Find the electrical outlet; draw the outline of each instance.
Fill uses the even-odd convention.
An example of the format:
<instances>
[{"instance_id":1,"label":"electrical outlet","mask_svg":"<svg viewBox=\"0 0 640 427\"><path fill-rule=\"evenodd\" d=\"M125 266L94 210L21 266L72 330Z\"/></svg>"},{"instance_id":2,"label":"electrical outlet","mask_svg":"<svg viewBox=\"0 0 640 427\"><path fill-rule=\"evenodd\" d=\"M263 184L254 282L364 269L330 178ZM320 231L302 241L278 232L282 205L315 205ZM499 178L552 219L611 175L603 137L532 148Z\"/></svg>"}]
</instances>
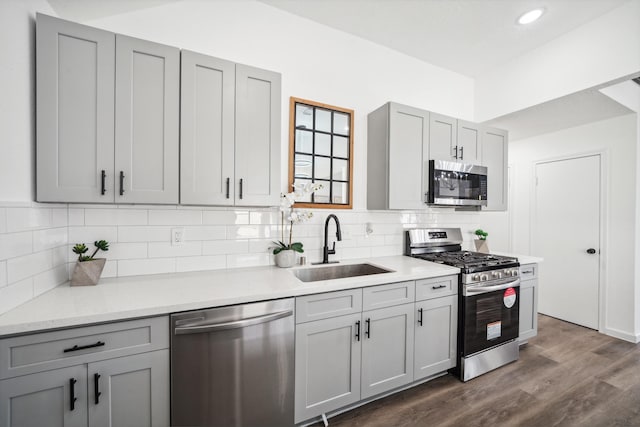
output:
<instances>
[{"instance_id":1,"label":"electrical outlet","mask_svg":"<svg viewBox=\"0 0 640 427\"><path fill-rule=\"evenodd\" d=\"M183 244L185 231L184 228L180 227L182 228L172 228L171 231L171 242L172 246L180 246Z\"/></svg>"}]
</instances>

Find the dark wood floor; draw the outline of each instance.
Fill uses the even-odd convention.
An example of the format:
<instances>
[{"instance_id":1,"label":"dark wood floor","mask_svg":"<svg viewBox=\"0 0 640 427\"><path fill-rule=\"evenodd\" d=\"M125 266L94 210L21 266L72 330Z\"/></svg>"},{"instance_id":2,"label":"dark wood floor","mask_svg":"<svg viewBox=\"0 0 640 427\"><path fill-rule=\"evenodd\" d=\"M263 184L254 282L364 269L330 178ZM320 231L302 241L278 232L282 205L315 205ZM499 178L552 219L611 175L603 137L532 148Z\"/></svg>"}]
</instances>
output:
<instances>
[{"instance_id":1,"label":"dark wood floor","mask_svg":"<svg viewBox=\"0 0 640 427\"><path fill-rule=\"evenodd\" d=\"M382 426L386 427L435 426L532 426L536 427L561 426L640 426L640 346L612 338L592 330L542 315L539 315L539 334L520 350L520 360L463 384L449 374L411 389L371 403L330 419L330 427Z\"/></svg>"}]
</instances>

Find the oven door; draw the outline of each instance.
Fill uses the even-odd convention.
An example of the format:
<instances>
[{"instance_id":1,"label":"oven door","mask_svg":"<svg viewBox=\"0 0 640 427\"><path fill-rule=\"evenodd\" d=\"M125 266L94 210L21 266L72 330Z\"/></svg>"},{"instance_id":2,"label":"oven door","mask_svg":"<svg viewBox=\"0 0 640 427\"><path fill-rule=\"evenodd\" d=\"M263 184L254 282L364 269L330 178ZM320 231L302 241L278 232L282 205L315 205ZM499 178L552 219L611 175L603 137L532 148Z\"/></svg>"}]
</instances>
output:
<instances>
[{"instance_id":1,"label":"oven door","mask_svg":"<svg viewBox=\"0 0 640 427\"><path fill-rule=\"evenodd\" d=\"M487 167L439 160L429 160L429 190L427 199L427 203L438 205L469 206L487 206Z\"/></svg>"},{"instance_id":2,"label":"oven door","mask_svg":"<svg viewBox=\"0 0 640 427\"><path fill-rule=\"evenodd\" d=\"M465 286L463 290L462 307L463 334L461 342L461 355L465 357L517 338L519 334L519 314L520 278L515 280L511 279L503 281L493 281L489 284L484 284L472 286Z\"/></svg>"}]
</instances>

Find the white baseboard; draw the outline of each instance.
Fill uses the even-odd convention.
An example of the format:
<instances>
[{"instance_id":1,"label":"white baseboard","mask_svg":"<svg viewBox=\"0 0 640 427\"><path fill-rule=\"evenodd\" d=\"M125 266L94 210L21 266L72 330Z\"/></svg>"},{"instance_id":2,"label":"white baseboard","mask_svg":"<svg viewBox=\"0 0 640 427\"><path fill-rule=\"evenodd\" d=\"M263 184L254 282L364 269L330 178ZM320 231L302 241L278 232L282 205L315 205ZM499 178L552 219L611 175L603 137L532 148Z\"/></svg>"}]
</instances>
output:
<instances>
[{"instance_id":1,"label":"white baseboard","mask_svg":"<svg viewBox=\"0 0 640 427\"><path fill-rule=\"evenodd\" d=\"M628 332L610 328L604 328L601 332L607 335L630 342L636 344L640 342L640 334L633 334Z\"/></svg>"}]
</instances>

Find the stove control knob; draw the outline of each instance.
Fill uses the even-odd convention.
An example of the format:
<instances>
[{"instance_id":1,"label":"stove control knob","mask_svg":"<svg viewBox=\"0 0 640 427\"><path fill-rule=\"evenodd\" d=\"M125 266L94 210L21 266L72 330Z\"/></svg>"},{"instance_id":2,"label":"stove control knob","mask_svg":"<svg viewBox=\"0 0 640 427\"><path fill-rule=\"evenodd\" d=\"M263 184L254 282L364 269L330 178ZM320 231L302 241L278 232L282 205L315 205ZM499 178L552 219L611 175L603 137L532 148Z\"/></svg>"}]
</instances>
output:
<instances>
[{"instance_id":1,"label":"stove control knob","mask_svg":"<svg viewBox=\"0 0 640 427\"><path fill-rule=\"evenodd\" d=\"M512 272L512 276L518 276L519 273L517 269L514 269Z\"/></svg>"},{"instance_id":2,"label":"stove control knob","mask_svg":"<svg viewBox=\"0 0 640 427\"><path fill-rule=\"evenodd\" d=\"M488 275L486 274L482 274L480 277L480 281L487 281L488 279Z\"/></svg>"},{"instance_id":3,"label":"stove control knob","mask_svg":"<svg viewBox=\"0 0 640 427\"><path fill-rule=\"evenodd\" d=\"M478 281L480 280L480 276L479 274L475 274L471 277L472 281Z\"/></svg>"},{"instance_id":4,"label":"stove control knob","mask_svg":"<svg viewBox=\"0 0 640 427\"><path fill-rule=\"evenodd\" d=\"M513 271L511 270L505 270L504 275L505 273L505 277L509 277L513 276Z\"/></svg>"}]
</instances>

